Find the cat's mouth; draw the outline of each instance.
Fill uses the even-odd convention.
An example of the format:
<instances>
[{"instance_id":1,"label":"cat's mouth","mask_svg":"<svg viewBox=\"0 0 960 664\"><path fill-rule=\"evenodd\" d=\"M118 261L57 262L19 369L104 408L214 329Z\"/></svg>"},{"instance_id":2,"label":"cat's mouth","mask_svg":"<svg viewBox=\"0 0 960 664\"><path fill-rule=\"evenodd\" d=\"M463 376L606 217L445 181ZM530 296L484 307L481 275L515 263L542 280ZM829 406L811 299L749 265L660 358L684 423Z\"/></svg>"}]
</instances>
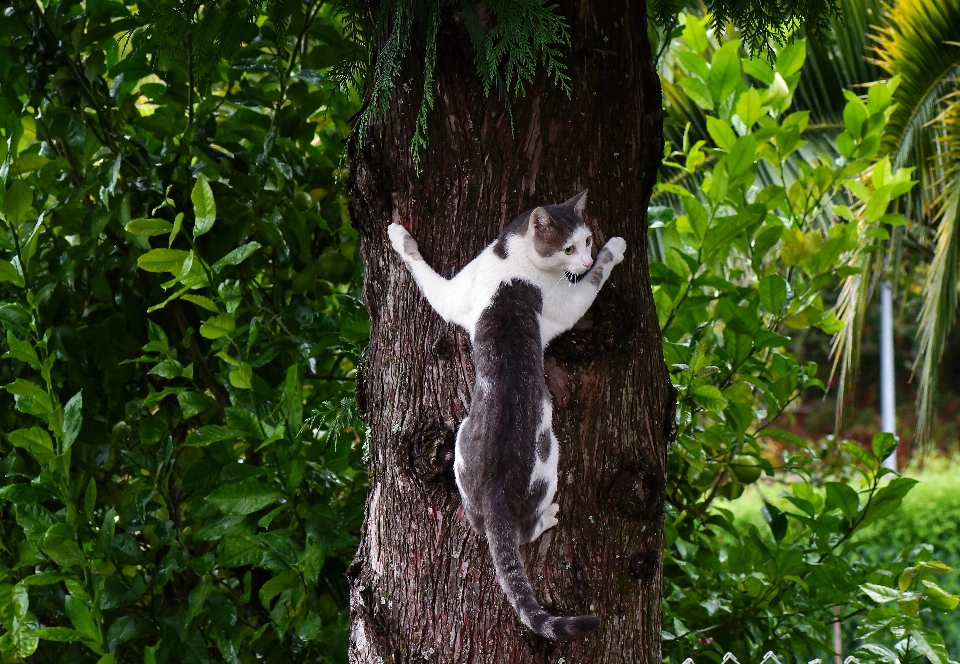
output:
<instances>
[{"instance_id":1,"label":"cat's mouth","mask_svg":"<svg viewBox=\"0 0 960 664\"><path fill-rule=\"evenodd\" d=\"M583 277L589 270L585 270L581 273L574 273L569 271L565 271L566 278L570 283L574 284L578 283L579 279Z\"/></svg>"}]
</instances>

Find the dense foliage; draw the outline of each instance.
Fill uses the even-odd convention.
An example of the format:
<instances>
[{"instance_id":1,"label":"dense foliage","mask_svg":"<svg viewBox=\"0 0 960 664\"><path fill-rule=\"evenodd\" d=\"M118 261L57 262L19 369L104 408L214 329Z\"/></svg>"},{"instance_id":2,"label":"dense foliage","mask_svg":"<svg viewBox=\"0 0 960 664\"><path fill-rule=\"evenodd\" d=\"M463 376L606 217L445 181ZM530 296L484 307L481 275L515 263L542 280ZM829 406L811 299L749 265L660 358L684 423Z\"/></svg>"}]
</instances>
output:
<instances>
[{"instance_id":1,"label":"dense foliage","mask_svg":"<svg viewBox=\"0 0 960 664\"><path fill-rule=\"evenodd\" d=\"M343 85L362 71L361 29L336 13L349 3L269 3L265 9L237 0L205 5L63 0L42 5L15 0L0 21L0 312L0 661L85 662L346 661L347 618L344 573L354 551L365 498L362 421L353 395L368 323L358 296L360 266L342 192L343 142L361 105ZM670 661L716 659L726 649L754 659L768 649L801 657L828 654L831 619L858 625L862 659L945 662L944 645L923 617L958 603L934 582L944 567L910 541L905 555L867 555L854 546L857 534L896 510L914 483L879 468L893 441L879 436L872 450L828 440L815 449L772 424L805 389L818 389L817 368L789 351L794 331L836 332L844 315L830 307L838 282L863 276L856 257L872 256L904 218L888 211L889 201L912 188L911 173L878 156L897 80L874 85L862 100L848 93L836 161L803 142L809 117L789 111L806 52L802 41L779 50L775 62L743 58L738 41L715 42L700 19L685 16L681 39L668 54L681 74L664 85L669 103L702 113L710 142L684 140L667 151L668 169L651 216L655 257L652 275L668 363L679 392L679 435L670 452L665 648ZM488 88L515 93L545 61L561 82L564 26L549 21L547 4L530 0L547 22L537 28L504 22L498 34L477 14L478 70ZM734 500L763 473L790 473L789 507L766 505L764 527L741 523L712 503L718 496ZM365 74L391 86L413 33L397 33L395 60L380 60ZM785 441L793 452L781 465L761 453L769 436ZM433 2L426 29L435 30L443 2Z\"/></svg>"},{"instance_id":2,"label":"dense foliage","mask_svg":"<svg viewBox=\"0 0 960 664\"><path fill-rule=\"evenodd\" d=\"M346 661L346 570L354 550L365 498L362 440L351 391L368 325L358 294L357 238L349 223L341 188L343 140L359 103L327 82L327 71L352 49L328 3L288 3L266 15L245 4L168 13L162 4L133 2L65 0L51 3L5 3L0 28L0 326L0 431L0 660L54 662ZM213 40L217 28L232 20L236 43Z\"/></svg>"},{"instance_id":3,"label":"dense foliage","mask_svg":"<svg viewBox=\"0 0 960 664\"><path fill-rule=\"evenodd\" d=\"M832 621L856 623L860 659L947 662L943 637L923 625L923 614L954 609L959 599L943 591L930 576L949 570L924 548L882 560L863 557L852 543L854 534L897 509L916 480L897 477L879 464L897 444L891 434L877 435L871 449L831 439L814 446L774 424L804 390L824 388L814 363L801 361L788 336L815 328L828 335L838 331L849 311L828 306L842 280L870 278L860 266L863 257L875 254L905 217L888 211L891 201L913 188L910 169L895 169L879 149L899 78L873 84L862 99L849 91L835 155L821 153L802 140L810 113L789 111L805 58L805 43L800 40L780 50L773 66L762 59L742 59L738 40L717 43L707 35L706 21L687 15L681 41L673 46L675 80L665 83L666 96L680 116L694 106L704 115L709 139L668 147L659 198L673 205L651 208L653 288L664 337L664 352L679 394L678 433L670 455L664 646L671 661L719 659L726 650L754 659L770 649L807 659L832 653ZM792 477L786 506L763 505L767 527L738 523L730 512L712 505L717 496L734 500L764 472ZM773 438L789 444L784 458L769 458L764 441Z\"/></svg>"}]
</instances>

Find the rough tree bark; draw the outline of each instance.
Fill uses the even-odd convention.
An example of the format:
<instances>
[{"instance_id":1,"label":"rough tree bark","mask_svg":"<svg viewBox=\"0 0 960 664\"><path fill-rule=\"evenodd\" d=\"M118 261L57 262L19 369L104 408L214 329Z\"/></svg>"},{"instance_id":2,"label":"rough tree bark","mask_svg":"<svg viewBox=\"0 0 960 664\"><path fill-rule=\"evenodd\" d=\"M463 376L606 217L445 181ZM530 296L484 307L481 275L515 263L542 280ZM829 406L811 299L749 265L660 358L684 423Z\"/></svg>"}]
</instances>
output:
<instances>
[{"instance_id":1,"label":"rough tree bark","mask_svg":"<svg viewBox=\"0 0 960 664\"><path fill-rule=\"evenodd\" d=\"M550 662L637 664L660 660L664 484L666 437L673 413L646 259L646 208L662 153L661 91L648 46L644 0L561 0L572 41L567 62L572 83L571 98L543 79L512 101L513 126L501 100L483 95L466 32L452 13L442 17L435 76L436 106L430 115L429 140L418 175L412 165L409 147L423 83L423 53L415 48L403 71L389 115L351 155L352 218L361 236L365 270L364 297L371 316L371 339L358 388L358 402L368 421L370 490L361 545L350 571L352 618L351 663L536 664ZM436 316L386 239L390 221L403 223L418 241L422 255L442 276L452 276L484 248L517 213L540 204L559 202L588 187L587 217L599 246L615 234L627 239L627 254L583 321L547 349L547 379L555 401L554 428L561 443L558 526L523 552L537 596L548 611L563 615L594 613L602 619L600 630L584 640L555 644L538 639L522 626L497 585L485 542L472 533L462 513L452 471L453 437L469 406L473 372L468 336Z\"/></svg>"}]
</instances>

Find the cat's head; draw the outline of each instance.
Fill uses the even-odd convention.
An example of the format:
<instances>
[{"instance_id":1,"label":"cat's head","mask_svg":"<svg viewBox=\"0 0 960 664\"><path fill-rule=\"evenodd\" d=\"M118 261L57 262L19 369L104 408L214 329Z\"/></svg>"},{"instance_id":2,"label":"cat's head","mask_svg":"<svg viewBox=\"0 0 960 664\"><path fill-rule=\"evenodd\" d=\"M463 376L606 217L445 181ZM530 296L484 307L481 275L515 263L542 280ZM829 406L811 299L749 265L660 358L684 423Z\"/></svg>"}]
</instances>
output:
<instances>
[{"instance_id":1,"label":"cat's head","mask_svg":"<svg viewBox=\"0 0 960 664\"><path fill-rule=\"evenodd\" d=\"M593 240L591 230L584 224L583 213L585 207L587 190L585 190L561 204L539 207L530 212L528 234L532 241L526 244L530 259L539 268L548 271L563 271L573 275L582 275L593 265Z\"/></svg>"}]
</instances>

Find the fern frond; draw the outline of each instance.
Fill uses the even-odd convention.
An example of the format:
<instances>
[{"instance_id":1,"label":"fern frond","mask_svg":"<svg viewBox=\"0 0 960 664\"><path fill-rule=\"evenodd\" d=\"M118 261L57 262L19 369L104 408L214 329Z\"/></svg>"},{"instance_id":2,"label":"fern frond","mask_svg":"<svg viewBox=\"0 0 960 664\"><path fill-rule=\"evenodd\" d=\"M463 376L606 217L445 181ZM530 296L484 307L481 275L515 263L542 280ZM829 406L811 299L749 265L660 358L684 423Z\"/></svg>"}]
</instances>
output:
<instances>
[{"instance_id":1,"label":"fern frond","mask_svg":"<svg viewBox=\"0 0 960 664\"><path fill-rule=\"evenodd\" d=\"M419 174L420 156L421 150L426 148L428 131L427 124L428 113L434 108L434 96L433 92L434 74L436 63L436 42L440 19L440 3L431 3L427 20L427 36L424 75L423 95L417 117L411 148L414 167Z\"/></svg>"},{"instance_id":2,"label":"fern frond","mask_svg":"<svg viewBox=\"0 0 960 664\"><path fill-rule=\"evenodd\" d=\"M556 12L557 4L547 5L545 0L492 0L485 4L491 15L481 17L475 4L467 0L462 0L460 12L476 51L476 63L487 95L498 80L498 73L506 92L524 94L524 84L532 82L538 66L545 67L548 77L569 95L570 79L562 59L562 47L571 44L566 21Z\"/></svg>"},{"instance_id":3,"label":"fern frond","mask_svg":"<svg viewBox=\"0 0 960 664\"><path fill-rule=\"evenodd\" d=\"M367 83L367 101L365 107L358 117L354 128L359 136L365 137L372 122L385 117L391 101L396 77L400 72L402 61L409 49L412 26L412 16L407 3L400 0L395 3L389 34L370 72Z\"/></svg>"},{"instance_id":4,"label":"fern frond","mask_svg":"<svg viewBox=\"0 0 960 664\"><path fill-rule=\"evenodd\" d=\"M371 26L364 12L364 5L358 0L338 0L331 6L331 13L339 18L344 37L350 47L332 67L330 76L342 93L347 93L351 87L358 89L362 88L369 66L368 56L366 48L369 41Z\"/></svg>"},{"instance_id":5,"label":"fern frond","mask_svg":"<svg viewBox=\"0 0 960 664\"><path fill-rule=\"evenodd\" d=\"M781 46L802 30L815 41L830 28L830 17L837 15L835 0L808 0L804 2L766 2L762 0L708 0L707 4L717 35L721 34L725 25L731 23L735 25L749 53L755 57L764 52L772 57L771 42Z\"/></svg>"}]
</instances>

